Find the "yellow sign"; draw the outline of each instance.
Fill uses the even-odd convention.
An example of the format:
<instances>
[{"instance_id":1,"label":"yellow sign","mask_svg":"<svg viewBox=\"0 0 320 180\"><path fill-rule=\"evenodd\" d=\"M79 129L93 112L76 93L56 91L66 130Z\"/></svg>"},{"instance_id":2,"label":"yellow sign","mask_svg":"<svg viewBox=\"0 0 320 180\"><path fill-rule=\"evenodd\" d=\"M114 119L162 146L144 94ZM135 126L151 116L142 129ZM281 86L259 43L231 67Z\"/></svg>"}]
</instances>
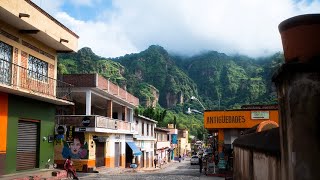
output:
<instances>
[{"instance_id":1,"label":"yellow sign","mask_svg":"<svg viewBox=\"0 0 320 180\"><path fill-rule=\"evenodd\" d=\"M254 117L252 117L252 113L258 111L252 110L232 110L228 111L205 111L204 114L204 127L207 128L217 129L220 128L250 128L262 122L262 121L269 120L274 121L278 123L278 110L263 110L264 114L268 114L270 116L264 116L264 119L258 119Z\"/></svg>"}]
</instances>

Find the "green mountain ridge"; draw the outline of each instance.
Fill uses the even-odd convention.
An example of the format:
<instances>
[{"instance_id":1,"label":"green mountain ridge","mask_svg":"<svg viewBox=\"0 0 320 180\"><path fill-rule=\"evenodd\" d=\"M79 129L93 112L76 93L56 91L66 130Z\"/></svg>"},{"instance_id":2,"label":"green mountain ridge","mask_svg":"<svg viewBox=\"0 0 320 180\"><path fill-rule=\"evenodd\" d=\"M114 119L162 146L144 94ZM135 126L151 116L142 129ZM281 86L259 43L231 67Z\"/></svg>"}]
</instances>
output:
<instances>
[{"instance_id":1,"label":"green mountain ridge","mask_svg":"<svg viewBox=\"0 0 320 180\"><path fill-rule=\"evenodd\" d=\"M181 128L191 128L195 124L203 123L200 116L186 116L184 113L188 107L199 110L203 109L200 103L189 100L194 96L205 106L205 109L232 109L239 108L245 104L272 104L276 103L276 94L272 86L271 77L275 70L285 61L282 53L277 53L267 57L255 59L241 55L229 56L225 54L214 51L209 51L190 57L186 57L169 54L163 47L156 45L151 45L149 48L139 53L129 54L115 58L106 58L95 55L89 47L83 48L77 52L69 54L60 54L58 57L58 71L60 74L83 73L98 73L120 86L139 98L141 105L145 107L152 106L169 109L167 116L162 123L164 125L172 121L174 117L177 117L177 121ZM194 134L200 133L201 127L194 128ZM183 119L191 119L190 122Z\"/></svg>"}]
</instances>

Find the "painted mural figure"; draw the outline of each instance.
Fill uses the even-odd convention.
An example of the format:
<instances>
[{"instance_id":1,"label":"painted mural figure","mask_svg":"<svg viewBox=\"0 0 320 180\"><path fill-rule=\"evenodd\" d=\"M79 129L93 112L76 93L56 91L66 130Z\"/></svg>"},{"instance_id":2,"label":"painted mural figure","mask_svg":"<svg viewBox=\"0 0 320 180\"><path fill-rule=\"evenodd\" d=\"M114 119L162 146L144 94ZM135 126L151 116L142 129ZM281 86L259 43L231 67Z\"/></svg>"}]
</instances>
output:
<instances>
[{"instance_id":1,"label":"painted mural figure","mask_svg":"<svg viewBox=\"0 0 320 180\"><path fill-rule=\"evenodd\" d=\"M74 159L87 159L88 157L88 146L86 142L84 143L82 138L75 136L72 141L68 144L67 142L64 143L63 152L62 150L62 155L64 158L68 158L69 156Z\"/></svg>"}]
</instances>

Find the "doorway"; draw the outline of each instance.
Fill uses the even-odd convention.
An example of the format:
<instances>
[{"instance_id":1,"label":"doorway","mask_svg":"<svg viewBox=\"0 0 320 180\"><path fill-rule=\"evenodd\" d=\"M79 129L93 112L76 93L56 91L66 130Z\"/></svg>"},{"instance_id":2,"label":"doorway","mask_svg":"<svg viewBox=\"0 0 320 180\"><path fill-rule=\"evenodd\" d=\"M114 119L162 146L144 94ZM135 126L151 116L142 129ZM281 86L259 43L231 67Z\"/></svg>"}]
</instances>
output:
<instances>
[{"instance_id":1,"label":"doorway","mask_svg":"<svg viewBox=\"0 0 320 180\"><path fill-rule=\"evenodd\" d=\"M101 142L96 142L96 167L106 166L105 165L105 143Z\"/></svg>"}]
</instances>

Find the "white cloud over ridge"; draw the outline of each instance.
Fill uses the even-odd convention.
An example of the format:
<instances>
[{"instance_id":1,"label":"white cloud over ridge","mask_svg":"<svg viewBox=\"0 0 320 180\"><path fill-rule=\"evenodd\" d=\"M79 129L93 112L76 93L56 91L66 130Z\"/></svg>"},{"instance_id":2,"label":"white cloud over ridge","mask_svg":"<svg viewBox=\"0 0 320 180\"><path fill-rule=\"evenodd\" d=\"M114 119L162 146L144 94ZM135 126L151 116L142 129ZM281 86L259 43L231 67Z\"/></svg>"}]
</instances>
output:
<instances>
[{"instance_id":1,"label":"white cloud over ridge","mask_svg":"<svg viewBox=\"0 0 320 180\"><path fill-rule=\"evenodd\" d=\"M112 8L100 13L98 18L87 21L78 20L70 16L67 12L55 11L51 10L56 18L79 35L79 48L86 46L91 47L96 54L106 57L115 57L137 52L144 50L150 45L157 44L172 52L189 55L195 54L207 50L214 50L229 54L237 53L255 57L267 55L282 50L280 35L278 29L279 23L286 19L296 15L308 13L320 13L320 1L300 1L296 3L290 0L240 0L236 1L230 0L219 0L214 1L210 0L137 0L114 0ZM91 2L90 0L83 0L84 3Z\"/></svg>"}]
</instances>

